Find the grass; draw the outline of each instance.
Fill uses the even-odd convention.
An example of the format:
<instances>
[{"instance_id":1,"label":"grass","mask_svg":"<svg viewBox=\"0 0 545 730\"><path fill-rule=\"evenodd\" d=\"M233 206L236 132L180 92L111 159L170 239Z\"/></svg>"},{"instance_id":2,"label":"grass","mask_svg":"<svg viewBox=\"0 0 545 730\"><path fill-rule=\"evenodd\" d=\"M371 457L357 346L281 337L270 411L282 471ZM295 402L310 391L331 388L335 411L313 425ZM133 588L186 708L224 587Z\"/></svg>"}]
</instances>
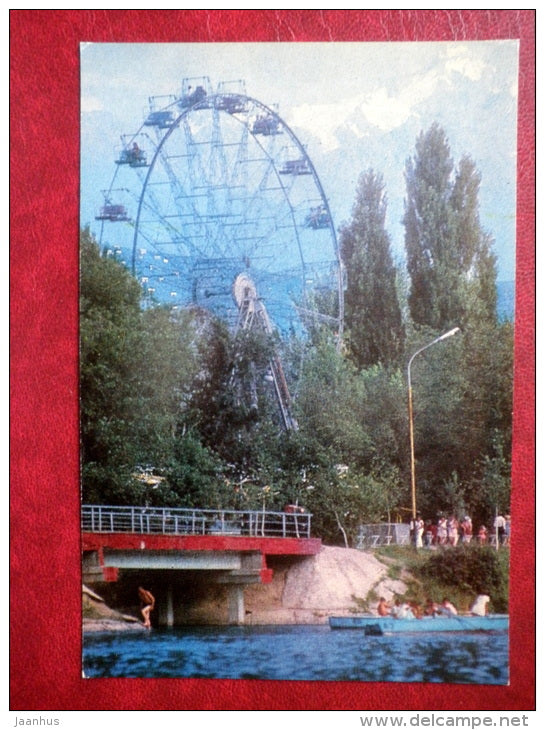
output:
<instances>
[{"instance_id":1,"label":"grass","mask_svg":"<svg viewBox=\"0 0 545 730\"><path fill-rule=\"evenodd\" d=\"M425 569L433 555L433 561L436 565L438 550L417 550L404 546L389 546L378 548L375 552L376 557L388 565L388 578L401 578L407 587L404 594L397 597L422 604L429 598L439 603L444 597L448 597L461 612L468 611L477 594L476 590L466 583L442 579L435 569L433 576ZM490 612L506 612L508 608L509 549L501 549L495 553L501 579L490 590L491 599ZM445 558L452 558L450 550L463 551L465 546L445 549ZM460 552L460 564L466 556ZM367 603L371 602L367 596Z\"/></svg>"}]
</instances>

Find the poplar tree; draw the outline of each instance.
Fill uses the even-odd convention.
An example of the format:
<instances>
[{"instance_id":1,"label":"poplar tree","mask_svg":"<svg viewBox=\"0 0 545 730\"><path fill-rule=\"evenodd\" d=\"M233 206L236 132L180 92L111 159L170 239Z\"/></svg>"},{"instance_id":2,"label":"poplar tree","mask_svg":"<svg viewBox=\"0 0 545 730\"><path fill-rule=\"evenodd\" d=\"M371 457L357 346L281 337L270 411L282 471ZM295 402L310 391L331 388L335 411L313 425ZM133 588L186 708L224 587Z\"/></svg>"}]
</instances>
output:
<instances>
[{"instance_id":1,"label":"poplar tree","mask_svg":"<svg viewBox=\"0 0 545 730\"><path fill-rule=\"evenodd\" d=\"M405 240L410 287L408 304L418 343L429 341L435 335L458 325L462 331L461 339L449 344L448 350L434 349L420 362L415 386L416 396L417 457L423 505L454 509L454 499L485 519L481 485L487 476L485 468L501 446L501 454L510 454L512 363L512 328L507 324L500 324L497 317L496 264L492 237L482 228L479 212L480 174L471 158L464 154L455 167L445 133L438 124L433 124L428 131L421 133L416 142L415 155L406 162Z\"/></svg>"},{"instance_id":2,"label":"poplar tree","mask_svg":"<svg viewBox=\"0 0 545 730\"><path fill-rule=\"evenodd\" d=\"M408 272L410 277L409 308L413 321L418 325L428 325L434 329L439 329L445 325L446 313L442 311L441 293L447 289L447 284L442 278L449 269L447 259L452 251L454 240L452 212L449 202L451 193L451 178L453 167L450 151L444 132L438 125L434 124L428 132L420 134L416 142L416 152L414 157L407 160L405 174L407 193L404 221Z\"/></svg>"},{"instance_id":3,"label":"poplar tree","mask_svg":"<svg viewBox=\"0 0 545 730\"><path fill-rule=\"evenodd\" d=\"M396 285L396 272L391 253L391 240L385 228L387 201L382 176L369 169L360 176L350 223L342 228L340 240L341 253L347 276L347 286L345 294L345 321L349 336L349 346L352 359L360 369L381 363L386 366L396 362L403 350L404 332Z\"/></svg>"},{"instance_id":4,"label":"poplar tree","mask_svg":"<svg viewBox=\"0 0 545 730\"><path fill-rule=\"evenodd\" d=\"M436 123L417 137L414 157L407 159L405 171L407 193L404 218L407 265L410 281L408 302L411 316L416 325L426 325L437 331L464 324L473 315L494 323L496 316L496 281L495 258L492 252L492 238L481 228L478 197L481 177L470 157L464 155L455 169L445 131Z\"/></svg>"}]
</instances>

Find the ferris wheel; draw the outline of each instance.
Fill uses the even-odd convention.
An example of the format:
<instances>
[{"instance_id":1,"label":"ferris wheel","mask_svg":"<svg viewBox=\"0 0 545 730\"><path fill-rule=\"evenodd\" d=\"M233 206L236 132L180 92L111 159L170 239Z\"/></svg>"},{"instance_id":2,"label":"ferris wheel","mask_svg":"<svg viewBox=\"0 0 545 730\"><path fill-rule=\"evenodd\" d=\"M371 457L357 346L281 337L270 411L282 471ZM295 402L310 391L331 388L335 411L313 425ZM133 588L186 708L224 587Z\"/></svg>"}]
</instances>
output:
<instances>
[{"instance_id":1,"label":"ferris wheel","mask_svg":"<svg viewBox=\"0 0 545 730\"><path fill-rule=\"evenodd\" d=\"M299 330L311 317L330 323L339 335L342 331L343 303L342 273L336 234L328 202L316 171L305 148L275 109L247 95L243 81L221 82L213 92L208 77L183 80L181 94L167 97L151 97L141 126L135 133L123 135L115 159L115 172L97 217L101 222L100 243L113 246L140 281L151 300L182 307L193 306L205 308L235 324L240 318L240 302L233 288L238 276L243 275L264 305L275 328L281 333Z\"/></svg>"},{"instance_id":2,"label":"ferris wheel","mask_svg":"<svg viewBox=\"0 0 545 730\"><path fill-rule=\"evenodd\" d=\"M282 337L303 332L310 323L330 326L341 343L343 318L343 276L336 235L329 205L315 168L305 148L275 109L247 95L243 81L223 82L213 91L208 77L183 80L181 94L165 97L151 97L140 128L134 133L123 136L115 158L115 173L96 217L101 223L100 244L123 261L140 281L150 306L157 301L175 308L196 307L210 311L236 329L257 327L269 333L276 331ZM271 360L270 370L286 428L294 424L289 414L289 394L279 357Z\"/></svg>"}]
</instances>

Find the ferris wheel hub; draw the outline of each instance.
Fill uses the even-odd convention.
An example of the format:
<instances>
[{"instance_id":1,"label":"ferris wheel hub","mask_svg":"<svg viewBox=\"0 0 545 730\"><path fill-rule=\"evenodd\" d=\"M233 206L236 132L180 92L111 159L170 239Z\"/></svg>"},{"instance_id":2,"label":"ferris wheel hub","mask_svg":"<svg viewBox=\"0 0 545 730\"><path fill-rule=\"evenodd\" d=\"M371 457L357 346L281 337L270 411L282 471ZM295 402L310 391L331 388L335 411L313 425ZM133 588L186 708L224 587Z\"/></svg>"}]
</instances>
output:
<instances>
[{"instance_id":1,"label":"ferris wheel hub","mask_svg":"<svg viewBox=\"0 0 545 730\"><path fill-rule=\"evenodd\" d=\"M246 303L253 300L253 301L257 300L257 289L255 284L249 275L245 273L238 274L233 283L232 290L234 299L239 309Z\"/></svg>"}]
</instances>

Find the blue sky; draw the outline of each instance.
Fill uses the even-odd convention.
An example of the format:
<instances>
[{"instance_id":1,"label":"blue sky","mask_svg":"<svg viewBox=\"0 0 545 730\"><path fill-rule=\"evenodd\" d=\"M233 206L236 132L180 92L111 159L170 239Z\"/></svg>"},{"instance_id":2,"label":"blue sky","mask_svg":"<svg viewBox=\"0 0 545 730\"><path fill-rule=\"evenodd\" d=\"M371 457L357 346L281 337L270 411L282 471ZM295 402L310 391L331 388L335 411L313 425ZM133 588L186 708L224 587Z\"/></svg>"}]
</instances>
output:
<instances>
[{"instance_id":1,"label":"blue sky","mask_svg":"<svg viewBox=\"0 0 545 730\"><path fill-rule=\"evenodd\" d=\"M320 179L337 227L350 217L359 173L370 167L383 175L388 198L387 226L396 258L403 261L403 236L404 168L407 157L413 154L416 136L436 121L445 129L455 164L464 153L472 156L482 176L480 200L481 226L494 237L499 280L514 280L516 197L516 136L518 45L516 41L479 41L471 42L398 43L126 44L83 44L81 50L82 73L81 80L82 155L81 160L81 222L96 230L95 214L102 201L101 191L108 189L115 169L115 156L122 134L136 133L143 122L150 96L179 94L183 78L209 76L214 89L220 81L244 80L247 95L275 109L304 145Z\"/></svg>"}]
</instances>

